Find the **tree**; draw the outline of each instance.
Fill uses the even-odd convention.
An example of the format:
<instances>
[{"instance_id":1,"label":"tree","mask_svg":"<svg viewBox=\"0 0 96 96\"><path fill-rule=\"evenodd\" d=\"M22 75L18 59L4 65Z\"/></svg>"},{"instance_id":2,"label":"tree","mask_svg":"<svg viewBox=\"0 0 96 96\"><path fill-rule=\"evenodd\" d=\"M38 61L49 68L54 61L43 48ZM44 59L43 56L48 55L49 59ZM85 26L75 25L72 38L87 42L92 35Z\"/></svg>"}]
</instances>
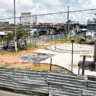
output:
<instances>
[{"instance_id":1,"label":"tree","mask_svg":"<svg viewBox=\"0 0 96 96\"><path fill-rule=\"evenodd\" d=\"M0 41L1 43L3 39L0 37Z\"/></svg>"},{"instance_id":2,"label":"tree","mask_svg":"<svg viewBox=\"0 0 96 96\"><path fill-rule=\"evenodd\" d=\"M21 23L19 26L18 24L17 35L17 40L20 39L24 38L25 32L24 31L24 27Z\"/></svg>"},{"instance_id":3,"label":"tree","mask_svg":"<svg viewBox=\"0 0 96 96\"><path fill-rule=\"evenodd\" d=\"M18 25L17 34L17 39L25 39L25 38L30 36L30 28L25 26L21 24Z\"/></svg>"},{"instance_id":4,"label":"tree","mask_svg":"<svg viewBox=\"0 0 96 96\"><path fill-rule=\"evenodd\" d=\"M13 35L12 33L9 33L5 36L6 40L10 41L11 39L12 41Z\"/></svg>"},{"instance_id":5,"label":"tree","mask_svg":"<svg viewBox=\"0 0 96 96\"><path fill-rule=\"evenodd\" d=\"M6 41L7 41L5 46L3 47L6 49L10 48L9 47L9 43L11 39L12 41L13 37L13 33L8 33L5 37Z\"/></svg>"},{"instance_id":6,"label":"tree","mask_svg":"<svg viewBox=\"0 0 96 96\"><path fill-rule=\"evenodd\" d=\"M25 43L25 46L27 44L26 39L26 38L30 36L30 28L25 26L21 24L18 25L17 34L17 44L20 49L20 45L21 45L19 42L20 40Z\"/></svg>"}]
</instances>

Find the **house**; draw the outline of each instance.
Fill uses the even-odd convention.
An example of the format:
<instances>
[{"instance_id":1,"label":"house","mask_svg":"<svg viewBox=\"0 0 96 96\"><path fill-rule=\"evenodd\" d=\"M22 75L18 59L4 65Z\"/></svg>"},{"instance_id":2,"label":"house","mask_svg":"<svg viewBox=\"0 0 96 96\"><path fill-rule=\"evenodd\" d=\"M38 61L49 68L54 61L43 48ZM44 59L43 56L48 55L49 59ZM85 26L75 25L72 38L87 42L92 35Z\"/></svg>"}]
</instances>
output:
<instances>
[{"instance_id":1,"label":"house","mask_svg":"<svg viewBox=\"0 0 96 96\"><path fill-rule=\"evenodd\" d=\"M93 43L96 37L96 19L92 19L94 20L88 20L87 23L87 29L88 31L86 33L86 37L89 38Z\"/></svg>"},{"instance_id":2,"label":"house","mask_svg":"<svg viewBox=\"0 0 96 96\"><path fill-rule=\"evenodd\" d=\"M4 38L8 33L12 33L12 30L8 29L0 29L0 36L3 40Z\"/></svg>"},{"instance_id":3,"label":"house","mask_svg":"<svg viewBox=\"0 0 96 96\"><path fill-rule=\"evenodd\" d=\"M0 29L5 29L9 28L9 22L0 22Z\"/></svg>"}]
</instances>

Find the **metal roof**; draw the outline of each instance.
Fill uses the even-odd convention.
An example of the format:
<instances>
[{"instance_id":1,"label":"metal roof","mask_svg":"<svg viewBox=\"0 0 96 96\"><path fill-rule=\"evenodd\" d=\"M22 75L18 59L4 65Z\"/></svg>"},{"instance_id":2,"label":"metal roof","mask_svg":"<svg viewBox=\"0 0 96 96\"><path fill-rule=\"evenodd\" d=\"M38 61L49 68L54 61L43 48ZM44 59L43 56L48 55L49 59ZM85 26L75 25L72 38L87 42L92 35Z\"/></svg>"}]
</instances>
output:
<instances>
[{"instance_id":1,"label":"metal roof","mask_svg":"<svg viewBox=\"0 0 96 96\"><path fill-rule=\"evenodd\" d=\"M0 31L0 35L6 35L5 32Z\"/></svg>"}]
</instances>

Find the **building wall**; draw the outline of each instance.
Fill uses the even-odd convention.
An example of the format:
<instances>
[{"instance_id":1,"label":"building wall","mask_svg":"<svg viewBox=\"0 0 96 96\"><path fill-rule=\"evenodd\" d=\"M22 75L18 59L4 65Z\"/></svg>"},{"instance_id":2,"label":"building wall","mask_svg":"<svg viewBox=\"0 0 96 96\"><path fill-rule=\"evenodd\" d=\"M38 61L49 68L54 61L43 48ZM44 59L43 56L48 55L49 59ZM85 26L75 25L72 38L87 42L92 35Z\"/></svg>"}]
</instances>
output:
<instances>
[{"instance_id":1,"label":"building wall","mask_svg":"<svg viewBox=\"0 0 96 96\"><path fill-rule=\"evenodd\" d=\"M31 12L27 12L29 13L21 13L21 24L31 26L32 22Z\"/></svg>"},{"instance_id":2,"label":"building wall","mask_svg":"<svg viewBox=\"0 0 96 96\"><path fill-rule=\"evenodd\" d=\"M9 28L9 22L0 22L0 29L5 28Z\"/></svg>"}]
</instances>

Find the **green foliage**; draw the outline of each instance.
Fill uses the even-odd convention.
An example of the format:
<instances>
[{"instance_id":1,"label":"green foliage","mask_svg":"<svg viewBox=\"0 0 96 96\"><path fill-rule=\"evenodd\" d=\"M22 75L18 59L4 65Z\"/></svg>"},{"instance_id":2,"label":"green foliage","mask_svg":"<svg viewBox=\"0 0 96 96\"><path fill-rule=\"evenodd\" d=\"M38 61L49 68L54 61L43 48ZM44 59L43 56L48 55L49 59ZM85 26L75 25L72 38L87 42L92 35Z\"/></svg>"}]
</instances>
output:
<instances>
[{"instance_id":1,"label":"green foliage","mask_svg":"<svg viewBox=\"0 0 96 96\"><path fill-rule=\"evenodd\" d=\"M75 40L74 42L78 44L79 42L80 44L80 40Z\"/></svg>"},{"instance_id":2,"label":"green foliage","mask_svg":"<svg viewBox=\"0 0 96 96\"><path fill-rule=\"evenodd\" d=\"M30 36L30 28L25 28L27 27L21 24L19 26L18 24L17 35L17 39L20 39L25 38Z\"/></svg>"},{"instance_id":3,"label":"green foliage","mask_svg":"<svg viewBox=\"0 0 96 96\"><path fill-rule=\"evenodd\" d=\"M31 44L27 44L23 47L26 48L31 48L33 46Z\"/></svg>"},{"instance_id":4,"label":"green foliage","mask_svg":"<svg viewBox=\"0 0 96 96\"><path fill-rule=\"evenodd\" d=\"M18 30L17 33L17 39L20 39L24 37L24 31L22 30Z\"/></svg>"},{"instance_id":5,"label":"green foliage","mask_svg":"<svg viewBox=\"0 0 96 96\"><path fill-rule=\"evenodd\" d=\"M33 37L37 38L38 37L40 36L35 32L34 33Z\"/></svg>"},{"instance_id":6,"label":"green foliage","mask_svg":"<svg viewBox=\"0 0 96 96\"><path fill-rule=\"evenodd\" d=\"M57 40L60 41L70 41L70 37L69 39L67 38L61 38Z\"/></svg>"},{"instance_id":7,"label":"green foliage","mask_svg":"<svg viewBox=\"0 0 96 96\"><path fill-rule=\"evenodd\" d=\"M13 36L13 34L12 33L8 33L5 37L7 41L12 40Z\"/></svg>"},{"instance_id":8,"label":"green foliage","mask_svg":"<svg viewBox=\"0 0 96 96\"><path fill-rule=\"evenodd\" d=\"M19 26L18 24L17 35L17 39L20 39L24 37L24 29L22 24L20 24Z\"/></svg>"},{"instance_id":9,"label":"green foliage","mask_svg":"<svg viewBox=\"0 0 96 96\"><path fill-rule=\"evenodd\" d=\"M71 39L73 38L69 37L71 38L61 38L56 41L68 42L71 43ZM80 42L79 38L78 40L74 40L74 43L80 43Z\"/></svg>"},{"instance_id":10,"label":"green foliage","mask_svg":"<svg viewBox=\"0 0 96 96\"><path fill-rule=\"evenodd\" d=\"M2 38L0 36L0 42L2 42Z\"/></svg>"}]
</instances>

